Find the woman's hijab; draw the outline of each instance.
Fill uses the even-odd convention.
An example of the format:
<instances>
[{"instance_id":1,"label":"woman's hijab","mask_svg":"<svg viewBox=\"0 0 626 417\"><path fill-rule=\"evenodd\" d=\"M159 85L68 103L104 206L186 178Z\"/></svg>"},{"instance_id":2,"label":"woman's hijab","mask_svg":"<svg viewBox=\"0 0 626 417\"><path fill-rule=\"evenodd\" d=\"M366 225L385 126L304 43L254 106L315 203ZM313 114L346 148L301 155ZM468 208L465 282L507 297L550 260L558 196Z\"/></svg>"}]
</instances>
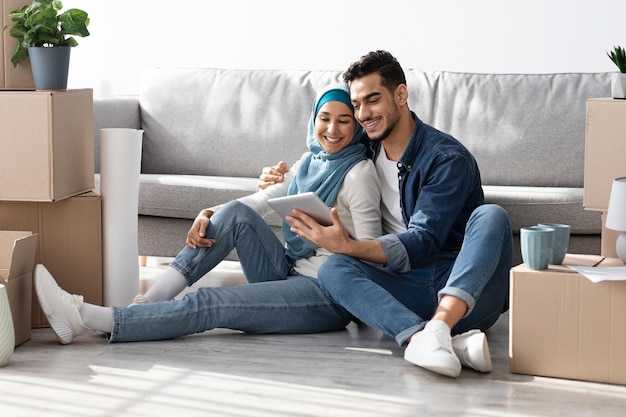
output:
<instances>
[{"instance_id":1,"label":"woman's hijab","mask_svg":"<svg viewBox=\"0 0 626 417\"><path fill-rule=\"evenodd\" d=\"M360 143L363 130L359 124L355 122L355 130L351 142L338 153L331 154L326 152L317 138L315 131L315 121L318 113L323 104L329 101L339 101L347 105L354 116L354 109L350 101L349 87L341 82L327 86L318 93L313 104L307 132L307 145L310 152L302 162L288 189L288 195L306 192L314 192L330 207L335 205L336 199L344 179L348 172L359 162L366 159L366 150L364 145ZM290 226L284 221L281 229L286 243L286 255L293 260L312 256L315 252L302 239L290 230Z\"/></svg>"}]
</instances>

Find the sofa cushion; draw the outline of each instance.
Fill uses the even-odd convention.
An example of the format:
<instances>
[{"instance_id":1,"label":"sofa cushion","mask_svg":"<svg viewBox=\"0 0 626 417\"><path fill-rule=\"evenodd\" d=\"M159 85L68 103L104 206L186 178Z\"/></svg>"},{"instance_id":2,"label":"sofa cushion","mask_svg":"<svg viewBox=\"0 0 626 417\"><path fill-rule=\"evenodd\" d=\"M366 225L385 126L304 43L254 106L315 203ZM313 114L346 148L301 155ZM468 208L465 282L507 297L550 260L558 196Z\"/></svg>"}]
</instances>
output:
<instances>
[{"instance_id":1,"label":"sofa cushion","mask_svg":"<svg viewBox=\"0 0 626 417\"><path fill-rule=\"evenodd\" d=\"M553 223L563 223L571 225L571 234L599 234L602 228L600 213L583 210L583 188L547 187L525 187L503 186L483 186L486 202L500 205L507 210L512 222L512 231L518 234L521 227L531 226L540 222Z\"/></svg>"},{"instance_id":2,"label":"sofa cushion","mask_svg":"<svg viewBox=\"0 0 626 417\"><path fill-rule=\"evenodd\" d=\"M258 180L253 178L175 175L141 174L139 204L139 214L158 217L169 217L193 220L202 209L230 201L257 191ZM507 210L512 221L512 231L517 234L521 227L534 225L539 222L566 223L572 226L571 234L599 234L601 230L601 220L599 212L582 210L583 188L548 187L483 186L486 202L500 205ZM281 219L274 212L265 217L271 226L281 226Z\"/></svg>"},{"instance_id":3,"label":"sofa cushion","mask_svg":"<svg viewBox=\"0 0 626 417\"><path fill-rule=\"evenodd\" d=\"M139 205L139 214L158 217L169 217L187 219L194 219L201 210L210 207L231 201L257 191L259 180L255 178L205 176L147 174L141 174ZM273 213L265 217L270 226L281 226L281 220L279 216Z\"/></svg>"}]
</instances>

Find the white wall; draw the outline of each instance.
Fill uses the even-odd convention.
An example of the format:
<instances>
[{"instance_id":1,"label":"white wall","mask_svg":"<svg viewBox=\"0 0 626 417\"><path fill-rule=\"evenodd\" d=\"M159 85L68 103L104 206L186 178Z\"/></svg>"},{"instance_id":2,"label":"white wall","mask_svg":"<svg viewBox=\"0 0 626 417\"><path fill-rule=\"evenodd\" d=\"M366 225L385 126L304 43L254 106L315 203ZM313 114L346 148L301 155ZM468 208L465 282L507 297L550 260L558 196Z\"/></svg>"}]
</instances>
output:
<instances>
[{"instance_id":1,"label":"white wall","mask_svg":"<svg viewBox=\"0 0 626 417\"><path fill-rule=\"evenodd\" d=\"M393 53L405 68L470 72L503 73L596 72L616 70L605 53L615 45L626 45L626 2L621 0L341 0L304 2L296 0L106 0L64 0L64 8L77 7L89 12L91 37L78 38L80 45L72 50L69 88L89 87L99 96L138 93L141 71L150 66L179 66L275 69L341 69L371 50L386 49Z\"/></svg>"}]
</instances>

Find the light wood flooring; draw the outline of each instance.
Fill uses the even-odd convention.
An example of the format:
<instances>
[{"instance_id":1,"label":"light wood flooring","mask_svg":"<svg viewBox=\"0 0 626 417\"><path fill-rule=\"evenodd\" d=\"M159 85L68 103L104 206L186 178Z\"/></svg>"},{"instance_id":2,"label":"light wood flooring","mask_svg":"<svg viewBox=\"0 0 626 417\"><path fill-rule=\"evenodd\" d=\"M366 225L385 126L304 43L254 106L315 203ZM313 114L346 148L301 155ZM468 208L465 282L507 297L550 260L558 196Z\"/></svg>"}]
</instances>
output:
<instances>
[{"instance_id":1,"label":"light wood flooring","mask_svg":"<svg viewBox=\"0 0 626 417\"><path fill-rule=\"evenodd\" d=\"M511 374L508 369L508 315L504 314L488 334L495 371L485 375L464 368L459 378L451 379L428 372L403 360L403 351L393 340L366 326L349 325L346 330L312 335L273 335L255 336L227 330L216 330L168 341L119 344L108 344L102 336L96 334L78 337L71 345L60 346L50 329L34 329L31 340L17 348L9 365L0 369L0 417L95 416L157 417L162 416L266 416L271 417L294 416L398 417L427 416L499 416L510 417L533 416L626 416L626 387L622 386ZM160 267L148 265L142 269L143 282L147 286ZM236 269L230 265L221 278L231 279Z\"/></svg>"}]
</instances>

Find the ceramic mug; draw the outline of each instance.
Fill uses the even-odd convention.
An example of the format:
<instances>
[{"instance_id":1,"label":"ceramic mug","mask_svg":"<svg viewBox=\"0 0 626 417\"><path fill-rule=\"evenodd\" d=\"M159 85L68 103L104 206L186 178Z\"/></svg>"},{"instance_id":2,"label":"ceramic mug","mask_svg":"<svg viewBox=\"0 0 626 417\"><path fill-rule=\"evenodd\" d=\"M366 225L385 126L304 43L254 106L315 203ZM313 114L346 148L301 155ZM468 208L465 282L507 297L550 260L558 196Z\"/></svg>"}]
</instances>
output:
<instances>
[{"instance_id":1,"label":"ceramic mug","mask_svg":"<svg viewBox=\"0 0 626 417\"><path fill-rule=\"evenodd\" d=\"M568 248L570 236L570 225L565 224L551 223L541 223L537 226L552 228L555 232L553 249L550 264L557 265L563 264L562 263Z\"/></svg>"},{"instance_id":2,"label":"ceramic mug","mask_svg":"<svg viewBox=\"0 0 626 417\"><path fill-rule=\"evenodd\" d=\"M520 239L522 259L528 268L536 270L547 269L552 256L554 241L555 229L541 226L531 226L520 228Z\"/></svg>"}]
</instances>

